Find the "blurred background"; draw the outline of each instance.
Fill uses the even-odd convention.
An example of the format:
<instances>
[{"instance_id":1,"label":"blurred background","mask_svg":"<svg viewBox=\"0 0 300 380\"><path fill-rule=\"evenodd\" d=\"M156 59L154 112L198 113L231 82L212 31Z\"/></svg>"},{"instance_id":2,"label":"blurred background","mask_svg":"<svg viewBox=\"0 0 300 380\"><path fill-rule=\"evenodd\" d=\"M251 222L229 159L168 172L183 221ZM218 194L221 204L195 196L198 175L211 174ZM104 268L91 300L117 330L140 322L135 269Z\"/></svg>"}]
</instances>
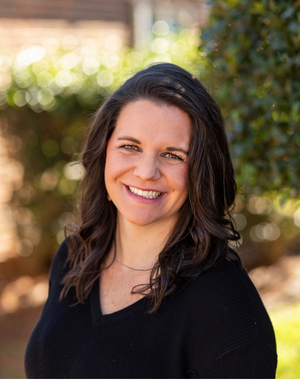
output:
<instances>
[{"instance_id":1,"label":"blurred background","mask_svg":"<svg viewBox=\"0 0 300 380\"><path fill-rule=\"evenodd\" d=\"M189 70L203 83L221 107L226 124L239 191L234 212L236 226L242 236L237 249L270 314L276 332L279 358L277 378L300 378L300 151L300 1L261 0L252 2L233 0L102 0L70 1L22 0L0 0L0 337L0 378L24 378L23 358L27 340L38 319L47 296L49 267L54 253L64 238L63 228L65 223L74 221L75 191L83 173L80 165L71 165L79 160L85 126L93 113L110 93L136 71L155 62L172 62Z\"/></svg>"}]
</instances>

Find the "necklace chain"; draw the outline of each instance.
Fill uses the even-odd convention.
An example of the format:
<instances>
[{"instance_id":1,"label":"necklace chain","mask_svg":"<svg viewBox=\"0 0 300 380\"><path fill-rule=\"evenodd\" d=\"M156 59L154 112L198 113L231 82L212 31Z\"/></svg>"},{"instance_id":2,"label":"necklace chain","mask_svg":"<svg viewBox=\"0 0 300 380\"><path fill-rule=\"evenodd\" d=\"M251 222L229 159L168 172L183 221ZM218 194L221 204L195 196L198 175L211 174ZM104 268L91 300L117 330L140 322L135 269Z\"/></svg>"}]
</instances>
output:
<instances>
[{"instance_id":1,"label":"necklace chain","mask_svg":"<svg viewBox=\"0 0 300 380\"><path fill-rule=\"evenodd\" d=\"M122 263L116 259L116 243L114 240L114 260L119 263L119 264L132 270L139 271L148 271L152 270L152 268L148 269L141 269L133 268Z\"/></svg>"},{"instance_id":2,"label":"necklace chain","mask_svg":"<svg viewBox=\"0 0 300 380\"><path fill-rule=\"evenodd\" d=\"M119 264L132 270L139 271L148 271L152 270L152 268L148 269L141 269L133 268L122 263L115 258L115 261L119 263Z\"/></svg>"}]
</instances>

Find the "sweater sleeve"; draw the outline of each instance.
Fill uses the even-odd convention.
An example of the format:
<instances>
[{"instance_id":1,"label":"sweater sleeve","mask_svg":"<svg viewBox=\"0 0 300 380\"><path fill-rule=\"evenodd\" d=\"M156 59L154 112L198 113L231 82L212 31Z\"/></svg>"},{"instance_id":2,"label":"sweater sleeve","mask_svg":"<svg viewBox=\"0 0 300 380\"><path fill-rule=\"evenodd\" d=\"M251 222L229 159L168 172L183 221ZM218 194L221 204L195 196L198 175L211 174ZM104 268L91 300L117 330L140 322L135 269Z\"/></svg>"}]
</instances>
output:
<instances>
[{"instance_id":1,"label":"sweater sleeve","mask_svg":"<svg viewBox=\"0 0 300 380\"><path fill-rule=\"evenodd\" d=\"M57 316L57 312L60 307L58 300L61 289L61 285L60 284L67 270L66 265L65 265L68 253L67 245L65 241L58 247L58 248L52 260L49 276L49 292L47 300L45 304L39 321L31 335L26 348L24 359L25 372L27 378L44 378L47 373L44 368L45 363L47 363L48 357L44 354L45 343L49 341L49 336L47 335L47 331L51 325L55 324L55 320ZM54 286L58 284L60 286Z\"/></svg>"},{"instance_id":2,"label":"sweater sleeve","mask_svg":"<svg viewBox=\"0 0 300 380\"><path fill-rule=\"evenodd\" d=\"M276 345L272 324L260 298L246 271L236 268L234 263L227 263L220 272L212 272L202 276L201 285L197 294L197 299L193 298L193 310L190 314L190 324L188 338L186 342L187 364L186 368L190 371L189 378L275 378L275 374L277 362Z\"/></svg>"},{"instance_id":3,"label":"sweater sleeve","mask_svg":"<svg viewBox=\"0 0 300 380\"><path fill-rule=\"evenodd\" d=\"M244 379L275 378L275 375L277 363L276 354L273 349L257 337L253 342L250 342L227 352L215 359L208 369L203 373L201 374L201 378L213 379L221 379L219 378L228 379L237 378Z\"/></svg>"}]
</instances>

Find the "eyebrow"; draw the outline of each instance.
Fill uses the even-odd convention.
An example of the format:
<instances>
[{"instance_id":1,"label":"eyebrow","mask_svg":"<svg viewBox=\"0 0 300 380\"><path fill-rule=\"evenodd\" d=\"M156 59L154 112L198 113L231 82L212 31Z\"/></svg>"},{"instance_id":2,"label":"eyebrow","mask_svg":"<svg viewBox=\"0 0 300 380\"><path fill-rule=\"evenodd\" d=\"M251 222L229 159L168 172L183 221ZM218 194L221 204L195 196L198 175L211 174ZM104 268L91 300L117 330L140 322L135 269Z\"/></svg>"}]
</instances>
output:
<instances>
[{"instance_id":1,"label":"eyebrow","mask_svg":"<svg viewBox=\"0 0 300 380\"><path fill-rule=\"evenodd\" d=\"M133 142L137 144L141 144L142 143L138 140L130 136L122 136L124 137L120 137L116 140L124 140ZM189 152L184 150L184 149L177 147L167 147L166 150L171 152L174 151L178 151L183 153L187 155L188 155Z\"/></svg>"}]
</instances>

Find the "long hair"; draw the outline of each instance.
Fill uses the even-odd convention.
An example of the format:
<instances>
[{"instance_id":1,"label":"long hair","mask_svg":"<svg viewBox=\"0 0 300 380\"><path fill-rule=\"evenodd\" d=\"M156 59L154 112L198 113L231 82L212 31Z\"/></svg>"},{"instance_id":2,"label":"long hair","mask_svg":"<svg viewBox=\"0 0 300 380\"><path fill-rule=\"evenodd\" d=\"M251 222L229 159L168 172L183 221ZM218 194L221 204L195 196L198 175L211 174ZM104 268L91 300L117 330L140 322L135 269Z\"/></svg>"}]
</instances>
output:
<instances>
[{"instance_id":1,"label":"long hair","mask_svg":"<svg viewBox=\"0 0 300 380\"><path fill-rule=\"evenodd\" d=\"M193 129L188 161L189 189L188 197L179 212L179 217L151 272L148 284L135 287L131 293L141 293L153 301L150 313L156 313L164 297L175 293L202 272L219 268L225 260L240 260L237 254L227 246L230 242L239 240L240 234L234 229L230 212L233 207L236 194L236 185L222 116L219 107L198 80L188 72L174 64L165 63L153 65L137 73L127 81L109 97L95 114L88 129L81 160L86 172L79 188L80 198L79 208L81 216L81 221L76 230L67 239L69 251L68 262L70 269L63 279L64 287L61 294L61 299L74 285L78 302L84 302L94 283L99 278L107 254L112 246L116 229L116 220L117 210L113 203L108 201L104 178L105 162L107 145L123 107L129 103L147 99L155 103L175 106L189 115Z\"/></svg>"}]
</instances>

